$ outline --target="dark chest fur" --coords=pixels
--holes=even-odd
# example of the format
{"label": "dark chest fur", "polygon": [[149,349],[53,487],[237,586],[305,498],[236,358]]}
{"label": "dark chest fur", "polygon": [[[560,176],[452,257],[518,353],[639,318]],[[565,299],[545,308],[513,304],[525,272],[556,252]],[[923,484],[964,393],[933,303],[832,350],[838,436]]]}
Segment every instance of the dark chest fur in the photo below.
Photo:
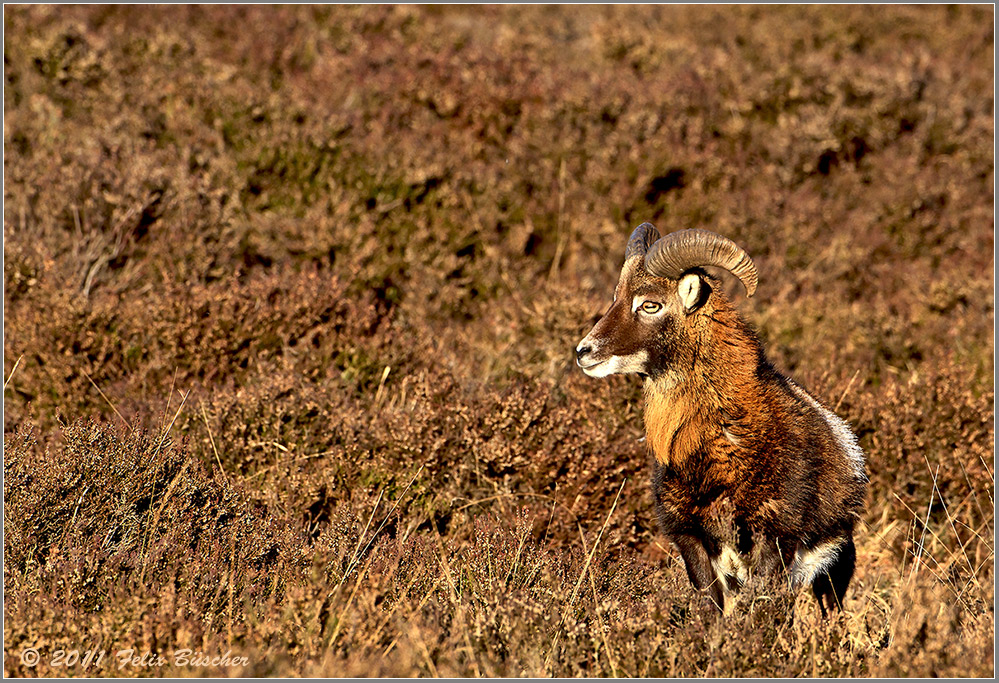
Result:
{"label": "dark chest fur", "polygon": [[[653,496],[662,532],[671,535],[688,535],[701,539],[710,552],[721,545],[744,549],[763,539],[791,549],[801,542],[808,544],[850,528],[862,502],[863,486],[854,475],[828,454],[834,450],[828,428],[815,411],[774,392],[773,396],[764,395],[750,408],[713,403],[709,394],[659,396],[647,391],[647,438],[655,456],[652,481]],[[750,423],[749,417],[762,418]]]}

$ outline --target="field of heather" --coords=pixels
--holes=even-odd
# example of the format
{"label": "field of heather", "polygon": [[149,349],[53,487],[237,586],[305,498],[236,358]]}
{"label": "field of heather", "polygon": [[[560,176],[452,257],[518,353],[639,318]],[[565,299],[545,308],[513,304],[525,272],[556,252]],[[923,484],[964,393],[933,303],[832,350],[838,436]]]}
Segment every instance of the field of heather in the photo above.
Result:
{"label": "field of heather", "polygon": [[[592,7],[246,7],[4,6],[4,676],[994,676],[994,14],[990,6]],[[867,456],[871,490],[857,536],[858,568],[842,613],[824,622],[811,595],[751,584],[724,620],[704,610],[677,554],[656,528],[638,377],[590,379],[574,367],[573,348],[609,304],[631,229],[648,219],[665,232],[699,226],[724,234],[748,249],[761,273],[757,296],[737,300],[778,366],[851,423]]]}

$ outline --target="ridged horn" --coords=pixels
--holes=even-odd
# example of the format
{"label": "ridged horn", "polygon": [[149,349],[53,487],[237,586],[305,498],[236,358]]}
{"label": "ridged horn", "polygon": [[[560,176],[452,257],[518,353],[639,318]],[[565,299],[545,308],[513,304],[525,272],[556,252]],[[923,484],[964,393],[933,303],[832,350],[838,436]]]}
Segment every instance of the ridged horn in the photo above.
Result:
{"label": "ridged horn", "polygon": [[636,228],[632,233],[628,241],[625,256],[625,262],[636,256],[645,256],[650,248],[656,241],[660,239],[660,234],[653,224],[646,222]]}
{"label": "ridged horn", "polygon": [[727,238],[712,232],[700,229],[688,229],[671,233],[656,242],[648,248],[645,259],[645,268],[651,275],[676,279],[692,268],[704,266],[714,266],[726,269],[738,278],[745,286],[748,296],[752,297],[756,290],[758,282],[758,275],[756,267],[746,251]]}

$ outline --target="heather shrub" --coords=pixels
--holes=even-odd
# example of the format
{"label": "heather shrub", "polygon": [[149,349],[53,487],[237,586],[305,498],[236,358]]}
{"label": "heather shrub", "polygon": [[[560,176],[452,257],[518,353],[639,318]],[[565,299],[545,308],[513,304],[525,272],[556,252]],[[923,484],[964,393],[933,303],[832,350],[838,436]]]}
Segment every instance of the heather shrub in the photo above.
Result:
{"label": "heather shrub", "polygon": [[[994,132],[992,11],[982,7],[256,7],[4,7],[4,519],[5,675],[568,676],[993,676],[994,672]],[[809,593],[753,581],[723,620],[704,608],[653,516],[639,381],[629,376],[592,381],[575,368],[572,349],[609,303],[627,234],[646,219],[665,232],[692,227],[715,229],[745,246],[760,269],[760,289],[751,301],[731,291],[776,363],[851,422],[867,455],[871,494],[857,535],[858,569],[842,614],[823,622]],[[106,650],[101,665],[53,666],[53,651]],[[182,649],[247,658],[192,668],[171,658]],[[163,667],[123,663],[114,654],[123,648],[166,655]],[[20,659],[28,646],[43,654],[35,668]]]}

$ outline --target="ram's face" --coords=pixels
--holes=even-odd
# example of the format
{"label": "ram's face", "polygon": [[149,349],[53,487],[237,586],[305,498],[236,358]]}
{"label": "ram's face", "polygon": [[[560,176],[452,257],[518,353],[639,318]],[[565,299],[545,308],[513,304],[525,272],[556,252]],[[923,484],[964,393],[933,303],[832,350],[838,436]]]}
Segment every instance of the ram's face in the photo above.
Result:
{"label": "ram's face", "polygon": [[710,292],[710,288],[700,272],[686,273],[678,280],[648,276],[642,265],[642,260],[639,256],[626,262],[617,285],[613,304],[576,348],[577,364],[590,377],[604,377],[611,374],[634,373],[654,377],[668,371],[689,355],[691,346],[691,318],[704,302]]}

